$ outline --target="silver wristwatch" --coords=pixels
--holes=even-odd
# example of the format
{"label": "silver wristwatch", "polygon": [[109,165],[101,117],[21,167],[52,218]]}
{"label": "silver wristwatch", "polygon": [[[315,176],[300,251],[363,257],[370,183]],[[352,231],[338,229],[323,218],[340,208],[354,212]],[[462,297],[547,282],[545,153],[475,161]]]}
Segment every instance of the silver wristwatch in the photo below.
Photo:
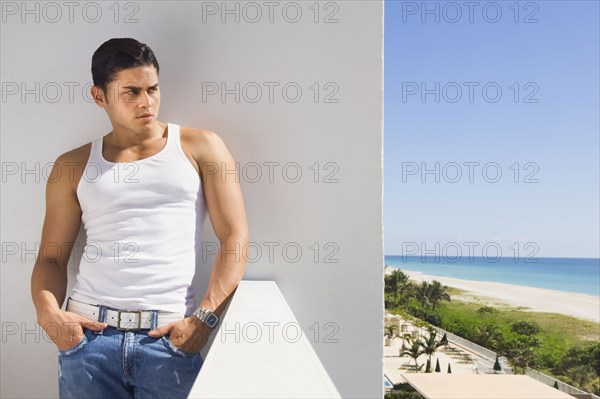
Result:
{"label": "silver wristwatch", "polygon": [[217,324],[219,319],[217,315],[213,312],[208,309],[202,307],[198,307],[193,313],[193,316],[195,316],[205,323],[209,328],[214,329]]}

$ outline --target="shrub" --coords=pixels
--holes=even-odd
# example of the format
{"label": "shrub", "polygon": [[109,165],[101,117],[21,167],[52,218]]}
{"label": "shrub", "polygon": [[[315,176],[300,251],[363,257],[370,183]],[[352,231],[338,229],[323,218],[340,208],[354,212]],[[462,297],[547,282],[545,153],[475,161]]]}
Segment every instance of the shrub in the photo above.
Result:
{"label": "shrub", "polygon": [[399,383],[394,385],[393,389],[398,392],[385,393],[384,399],[425,399],[408,383]]}
{"label": "shrub", "polygon": [[478,309],[477,312],[481,314],[486,314],[486,313],[490,314],[499,313],[498,309],[494,308],[496,307],[487,306],[483,306]]}

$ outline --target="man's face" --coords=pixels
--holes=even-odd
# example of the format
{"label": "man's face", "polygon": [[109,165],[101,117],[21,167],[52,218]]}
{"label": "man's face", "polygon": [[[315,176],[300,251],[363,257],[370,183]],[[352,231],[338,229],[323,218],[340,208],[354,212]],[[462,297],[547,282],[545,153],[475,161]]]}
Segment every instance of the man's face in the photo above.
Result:
{"label": "man's face", "polygon": [[[120,71],[115,79],[108,84],[104,99],[99,105],[105,109],[113,125],[121,127],[134,132],[142,132],[150,130],[155,127],[160,105],[160,93],[158,85],[158,78],[155,66],[141,66]],[[148,117],[139,117],[148,114],[152,115]]]}

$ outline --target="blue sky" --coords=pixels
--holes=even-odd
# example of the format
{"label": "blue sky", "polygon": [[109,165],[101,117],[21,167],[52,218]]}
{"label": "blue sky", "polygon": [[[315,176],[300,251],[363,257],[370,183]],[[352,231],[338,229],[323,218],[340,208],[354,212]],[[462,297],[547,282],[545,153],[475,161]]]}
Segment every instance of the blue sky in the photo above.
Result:
{"label": "blue sky", "polygon": [[[415,256],[426,250],[457,248],[481,256],[485,244],[500,248],[503,256],[568,257],[600,257],[599,170],[600,133],[599,28],[600,9],[597,1],[476,2],[470,10],[463,1],[389,1],[385,0],[384,229],[386,255],[400,255],[412,242]],[[434,13],[426,13],[423,4]]]}

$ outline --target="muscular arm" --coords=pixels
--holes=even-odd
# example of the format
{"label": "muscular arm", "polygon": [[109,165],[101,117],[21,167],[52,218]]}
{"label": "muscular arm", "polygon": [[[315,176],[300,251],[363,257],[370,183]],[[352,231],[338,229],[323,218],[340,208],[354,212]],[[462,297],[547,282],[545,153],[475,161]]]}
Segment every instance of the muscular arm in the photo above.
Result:
{"label": "muscular arm", "polygon": [[95,330],[99,330],[106,327],[106,323],[96,323],[73,313],[61,310],[66,295],[67,283],[67,268],[70,255],[81,224],[81,211],[74,187],[72,169],[69,170],[68,157],[61,155],[55,162],[46,187],[46,213],[43,226],[40,248],[31,276],[31,295],[37,314],[37,321],[45,330],[47,326],[58,327],[58,332],[54,329],[46,330],[59,349],[63,350],[72,347],[83,338],[83,326]]}
{"label": "muscular arm", "polygon": [[204,131],[200,144],[201,152],[198,160],[209,214],[213,229],[220,242],[221,246],[213,265],[207,289],[205,294],[200,302],[200,306],[210,309],[219,315],[226,300],[235,290],[243,276],[248,256],[248,230],[244,205],[241,190],[235,174],[230,172],[235,170],[235,162],[220,137],[214,133]]}
{"label": "muscular arm", "polygon": [[67,266],[72,247],[80,227],[81,219],[81,212],[72,183],[72,173],[69,173],[66,157],[63,155],[56,160],[46,186],[46,212],[43,227],[39,252],[33,270],[31,280],[31,294],[39,319],[49,312],[60,310],[65,299],[67,284]]}

